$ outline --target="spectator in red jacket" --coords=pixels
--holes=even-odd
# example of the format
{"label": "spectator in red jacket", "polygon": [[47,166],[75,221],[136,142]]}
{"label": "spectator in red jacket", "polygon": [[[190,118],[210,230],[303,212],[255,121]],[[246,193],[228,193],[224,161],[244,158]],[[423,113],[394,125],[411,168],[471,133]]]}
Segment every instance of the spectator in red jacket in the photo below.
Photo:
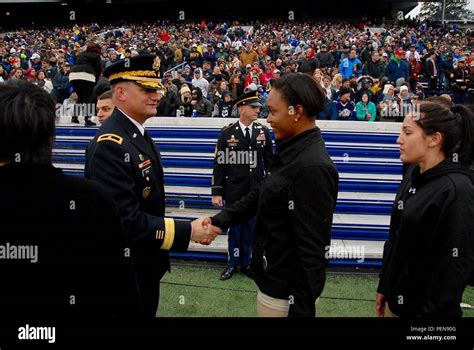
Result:
{"label": "spectator in red jacket", "polygon": [[253,66],[248,74],[247,74],[245,78],[245,82],[244,86],[246,87],[250,84],[252,83],[252,79],[253,77],[257,77],[261,85],[266,85],[267,81],[267,80],[264,75],[261,71],[257,66]]}
{"label": "spectator in red jacket", "polygon": [[416,60],[415,56],[410,56],[409,60],[410,66],[410,78],[409,76],[410,89],[411,91],[415,91],[419,78],[418,77],[421,71],[421,67],[420,63]]}

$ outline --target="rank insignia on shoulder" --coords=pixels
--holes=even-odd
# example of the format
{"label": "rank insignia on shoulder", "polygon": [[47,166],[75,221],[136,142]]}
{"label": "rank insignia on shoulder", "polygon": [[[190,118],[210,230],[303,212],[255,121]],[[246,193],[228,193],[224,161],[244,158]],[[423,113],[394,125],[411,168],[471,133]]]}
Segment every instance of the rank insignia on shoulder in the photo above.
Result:
{"label": "rank insignia on shoulder", "polygon": [[145,187],[143,190],[143,198],[147,198],[150,194],[151,190],[151,187]]}
{"label": "rank insignia on shoulder", "polygon": [[111,141],[116,143],[118,144],[122,144],[123,142],[123,138],[115,134],[103,134],[98,137],[97,142],[107,141]]}
{"label": "rank insignia on shoulder", "polygon": [[225,130],[231,127],[234,123],[230,123],[232,124],[229,124],[223,127],[222,130]]}

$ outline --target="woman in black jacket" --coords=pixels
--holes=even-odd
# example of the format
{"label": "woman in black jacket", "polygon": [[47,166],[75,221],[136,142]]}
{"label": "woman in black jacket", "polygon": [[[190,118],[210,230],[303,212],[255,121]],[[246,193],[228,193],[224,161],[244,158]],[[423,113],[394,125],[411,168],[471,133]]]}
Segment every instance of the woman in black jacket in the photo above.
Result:
{"label": "woman in black jacket", "polygon": [[452,318],[462,316],[460,305],[462,295],[474,266],[474,187],[468,173],[468,167],[472,162],[474,154],[473,144],[474,124],[471,113],[466,107],[459,105],[449,108],[433,102],[423,102],[417,115],[411,113],[405,117],[398,141],[402,162],[414,164],[408,167],[398,192],[392,209],[389,238],[384,247],[383,266],[377,291],[376,310],[379,317],[387,316]]}
{"label": "woman in black jacket", "polygon": [[324,96],[321,88],[311,76],[299,74],[289,74],[275,81],[267,101],[269,110],[267,120],[273,130],[276,140],[276,154],[273,159],[267,176],[260,186],[232,206],[228,207],[204,224],[212,224],[221,228],[228,228],[256,216],[256,226],[253,239],[251,267],[255,281],[259,289],[257,300],[258,316],[301,317],[315,317],[315,301],[322,293],[325,282],[325,273],[328,262],[326,255],[330,244],[332,220],[337,198],[338,182],[338,172],[327,152],[319,128],[315,126],[315,118],[324,108]]}

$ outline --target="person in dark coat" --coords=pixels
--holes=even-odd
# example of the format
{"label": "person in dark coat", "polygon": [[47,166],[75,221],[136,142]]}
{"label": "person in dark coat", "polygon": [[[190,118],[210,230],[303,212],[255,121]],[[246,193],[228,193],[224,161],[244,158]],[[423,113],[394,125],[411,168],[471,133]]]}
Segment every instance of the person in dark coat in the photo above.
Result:
{"label": "person in dark coat", "polygon": [[[55,134],[55,103],[53,97],[39,87],[30,83],[13,81],[0,85],[0,267],[3,285],[0,289],[0,321],[8,321],[11,326],[14,320],[28,321],[41,320],[57,321],[64,318],[92,322],[98,320],[109,320],[132,316],[139,311],[138,294],[132,279],[131,259],[125,254],[128,244],[117,206],[104,190],[94,183],[79,177],[66,175],[52,164],[52,150]],[[20,260],[14,253],[21,251],[25,254]]]}
{"label": "person in dark coat", "polygon": [[[86,104],[95,106],[95,102],[93,98],[94,87],[99,80],[102,70],[100,49],[97,45],[93,44],[87,46],[86,50],[78,55],[75,63],[71,68],[71,72],[69,75],[69,80],[78,96],[77,104]],[[85,125],[96,125],[89,119],[93,116],[88,114],[88,108],[84,108]],[[74,123],[79,123],[78,116],[73,116],[72,121]]]}
{"label": "person in dark coat", "polygon": [[316,54],[316,58],[320,63],[320,67],[323,68],[328,68],[332,67],[334,62],[334,58],[330,52],[328,52],[327,46],[328,45],[325,44],[321,45],[321,51]]}
{"label": "person in dark coat", "polygon": [[56,99],[57,103],[62,104],[70,95],[70,87],[69,76],[71,68],[69,62],[64,62],[63,66],[55,74],[52,80],[53,89],[51,93]]}
{"label": "person in dark coat", "polygon": [[385,70],[385,68],[383,64],[380,59],[379,53],[377,51],[373,51],[371,55],[371,58],[365,62],[363,68],[364,74],[365,74],[373,78],[374,81],[377,81],[383,78]]}
{"label": "person in dark coat", "polygon": [[221,94],[221,98],[218,100],[214,106],[214,111],[213,109],[212,117],[226,118],[231,116],[231,112],[233,111],[234,105],[230,92],[228,90],[224,90]]}
{"label": "person in dark coat", "polygon": [[148,319],[155,317],[159,300],[160,279],[170,269],[169,250],[186,251],[191,240],[200,242],[206,240],[207,245],[222,231],[208,227],[205,231],[198,220],[192,222],[176,220],[164,217],[165,209],[164,174],[160,152],[143,126],[144,121],[157,114],[157,105],[160,94],[157,90],[165,90],[158,76],[159,63],[156,55],[141,55],[130,58],[129,62],[120,61],[106,68],[104,76],[109,78],[112,90],[112,99],[116,108],[112,114],[100,128],[86,150],[85,177],[99,183],[115,200],[119,208],[131,246],[131,253],[138,285],[144,317]]}
{"label": "person in dark coat", "polygon": [[363,65],[368,62],[371,58],[374,51],[372,44],[373,43],[369,41],[368,43],[367,41],[366,47],[363,48],[360,53],[360,59]]}
{"label": "person in dark coat", "polygon": [[[256,122],[261,106],[257,91],[252,91],[238,97],[234,102],[239,110],[239,121],[225,126],[220,132],[215,151],[212,187],[212,202],[214,206],[222,207],[225,200],[225,206],[230,206],[246,195],[262,181],[268,169],[273,152],[273,145],[269,130],[266,126]],[[252,217],[244,223],[231,227],[228,233],[228,261],[226,270],[221,274],[221,280],[229,279],[234,273],[237,267],[240,266],[240,271],[251,277],[250,269],[252,246],[252,238],[256,219]]]}
{"label": "person in dark coat", "polygon": [[395,316],[410,318],[423,317],[444,319],[462,317],[461,304],[463,292],[474,269],[474,186],[469,176],[468,169],[474,157],[474,123],[472,114],[465,106],[459,105],[448,108],[439,103],[421,102],[419,115],[408,114],[404,120],[401,133],[397,141],[400,148],[400,158],[404,164],[411,164],[406,171],[392,207],[389,237],[384,246],[383,265],[377,292],[376,310],[378,317]]}
{"label": "person in dark coat", "polygon": [[305,51],[305,57],[298,62],[299,65],[298,70],[299,72],[307,74],[312,76],[313,75],[315,70],[320,67],[320,63],[318,59],[316,58],[314,54],[314,50],[311,48]]}
{"label": "person in dark coat", "polygon": [[166,42],[162,45],[163,65],[163,70],[162,74],[164,74],[164,71],[168,71],[168,70],[172,69],[175,55],[175,52],[169,47],[167,42]]}
{"label": "person in dark coat", "polygon": [[405,51],[401,50],[396,50],[395,53],[387,64],[385,70],[385,74],[390,82],[395,83],[399,78],[403,78],[407,83],[409,80],[409,65],[407,61],[403,59],[405,56]]}
{"label": "person in dark coat", "polygon": [[290,73],[275,81],[268,99],[269,114],[267,120],[274,132],[276,143],[276,154],[273,158],[267,176],[260,185],[243,198],[213,217],[205,219],[203,223],[225,228],[241,223],[256,215],[256,225],[253,242],[252,264],[253,276],[259,290],[257,298],[257,312],[259,316],[300,317],[315,317],[315,301],[322,293],[325,282],[325,272],[328,264],[327,253],[330,244],[333,215],[336,206],[339,176],[336,167],[327,153],[319,128],[315,126],[315,118],[324,108],[324,95],[319,84],[310,76],[303,74],[294,74]]}
{"label": "person in dark coat", "polygon": [[325,106],[323,110],[323,111],[320,112],[317,119],[320,120],[331,120],[331,116],[335,113],[333,110],[335,107],[335,103],[327,97],[327,90],[323,88],[323,92],[325,97]]}
{"label": "person in dark coat", "polygon": [[466,64],[464,57],[458,61],[457,67],[451,71],[449,76],[451,80],[452,89],[455,103],[459,103],[464,104],[468,102],[468,91],[470,74],[468,69],[466,69],[465,62]]}
{"label": "person in dark coat", "polygon": [[202,92],[200,88],[194,88],[192,91],[192,95],[191,106],[193,110],[193,112],[192,116],[195,117],[207,117],[207,118],[212,116],[213,107],[211,103],[206,97],[202,95]]}
{"label": "person in dark coat", "polygon": [[164,85],[167,90],[163,91],[164,95],[160,100],[157,109],[157,115],[161,116],[176,117],[176,112],[180,102],[178,97],[171,87],[171,83],[167,81]]}

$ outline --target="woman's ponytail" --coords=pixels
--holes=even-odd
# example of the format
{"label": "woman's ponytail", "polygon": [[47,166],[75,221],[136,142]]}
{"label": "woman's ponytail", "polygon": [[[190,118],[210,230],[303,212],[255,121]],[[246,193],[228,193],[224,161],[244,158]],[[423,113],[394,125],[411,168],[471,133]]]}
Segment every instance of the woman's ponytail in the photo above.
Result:
{"label": "woman's ponytail", "polygon": [[461,131],[461,137],[459,145],[457,152],[459,154],[459,158],[462,165],[469,167],[473,163],[474,159],[474,116],[471,110],[465,106],[460,104],[458,104],[450,108],[451,112],[455,115],[456,119],[459,124]]}

